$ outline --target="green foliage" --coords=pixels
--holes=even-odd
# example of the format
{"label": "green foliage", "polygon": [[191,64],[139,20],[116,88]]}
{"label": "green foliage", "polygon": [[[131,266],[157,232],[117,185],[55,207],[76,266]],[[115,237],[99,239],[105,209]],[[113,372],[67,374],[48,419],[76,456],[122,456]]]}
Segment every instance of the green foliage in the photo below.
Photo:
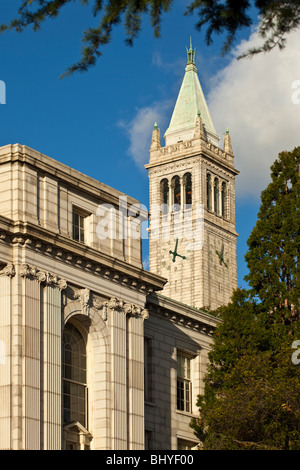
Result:
{"label": "green foliage", "polygon": [[248,240],[249,249],[245,258],[248,264],[249,274],[246,278],[252,289],[252,294],[258,296],[263,303],[267,311],[275,317],[279,315],[286,322],[299,320],[300,276],[299,258],[300,254],[300,180],[299,176],[300,158],[300,146],[291,152],[282,152],[271,168],[271,182],[262,194],[261,199],[261,205],[257,222]]}
{"label": "green foliage", "polygon": [[[9,23],[0,25],[0,33],[9,29],[21,32],[31,24],[34,31],[38,31],[45,20],[56,18],[63,7],[72,2],[78,2],[84,5],[92,4],[92,16],[99,18],[98,27],[88,27],[83,34],[83,45],[81,58],[79,62],[71,66],[64,75],[70,74],[76,71],[86,71],[95,64],[97,60],[102,54],[102,47],[111,41],[113,29],[123,19],[126,37],[125,42],[131,46],[141,30],[141,20],[143,15],[148,14],[156,37],[160,37],[162,15],[172,8],[173,0],[23,0],[18,11],[18,16]],[[206,43],[211,45],[213,34],[226,34],[223,50],[224,54],[230,50],[236,39],[239,29],[248,28],[252,25],[250,10],[254,6],[260,19],[259,34],[264,41],[261,47],[252,49],[245,53],[242,57],[269,51],[277,46],[281,49],[285,46],[286,37],[288,33],[298,28],[300,24],[300,7],[299,0],[256,0],[251,2],[247,0],[194,0],[186,8],[185,15],[197,13],[199,20],[195,25],[197,30],[207,25],[206,36]]]}
{"label": "green foliage", "polygon": [[282,152],[271,168],[271,182],[262,194],[260,209],[257,222],[248,240],[249,249],[246,258],[249,270],[248,280],[250,285],[250,290],[235,290],[230,303],[220,309],[222,322],[215,331],[213,347],[209,355],[209,364],[205,382],[204,394],[198,397],[199,417],[192,420],[191,425],[203,445],[204,449],[287,450],[300,450],[300,366],[292,361],[293,350],[292,345],[295,340],[300,340],[300,326],[299,309],[300,299],[299,282],[300,222],[299,217],[300,151],[300,147],[290,152]]}

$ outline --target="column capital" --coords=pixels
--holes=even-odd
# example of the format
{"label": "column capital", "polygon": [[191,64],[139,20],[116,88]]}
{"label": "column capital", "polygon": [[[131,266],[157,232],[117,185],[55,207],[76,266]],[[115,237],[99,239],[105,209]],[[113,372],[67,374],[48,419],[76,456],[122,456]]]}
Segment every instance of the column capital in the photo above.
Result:
{"label": "column capital", "polygon": [[57,287],[61,290],[67,289],[67,282],[65,279],[61,278],[57,275],[47,271],[41,271],[34,267],[27,264],[23,264],[20,268],[20,273],[21,277],[26,278],[30,278],[36,280],[40,283],[44,283],[45,285]]}
{"label": "column capital", "polygon": [[16,273],[14,265],[12,263],[8,263],[0,272],[0,275],[4,275],[10,277],[10,278],[14,277]]}
{"label": "column capital", "polygon": [[113,297],[107,303],[108,308],[112,309],[113,310],[118,310],[122,312],[126,315],[140,317],[144,320],[148,318],[149,316],[149,311],[143,307],[136,306],[135,304],[125,302],[124,300]]}

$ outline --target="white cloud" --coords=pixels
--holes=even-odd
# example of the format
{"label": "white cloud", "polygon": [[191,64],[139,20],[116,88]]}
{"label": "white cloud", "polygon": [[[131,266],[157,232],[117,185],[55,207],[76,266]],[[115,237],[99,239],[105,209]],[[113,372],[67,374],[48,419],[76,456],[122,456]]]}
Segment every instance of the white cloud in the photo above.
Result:
{"label": "white cloud", "polygon": [[261,41],[254,32],[249,40],[240,44],[234,52],[234,57],[230,64],[216,75],[207,98],[208,104],[217,131],[222,134],[228,126],[230,131],[235,157],[235,165],[240,171],[237,181],[237,193],[239,197],[252,197],[257,198],[270,180],[270,166],[277,157],[278,153],[284,150],[291,150],[296,146],[300,145],[299,125],[300,121],[300,106],[294,98],[298,96],[296,89],[292,87],[296,80],[300,80],[300,47],[300,30],[289,35],[286,47],[283,51],[275,50],[265,54],[259,54],[250,59],[235,60],[237,56],[250,47],[257,45]]}
{"label": "white cloud", "polygon": [[161,138],[167,123],[165,118],[173,105],[172,101],[167,100],[163,102],[154,103],[150,106],[137,109],[136,113],[133,119],[126,125],[122,122],[119,122],[119,126],[125,130],[128,136],[130,143],[128,153],[133,159],[137,165],[143,168],[144,165],[149,162],[149,152],[151,141],[151,135],[156,121],[161,129]]}
{"label": "white cloud", "polygon": [[[235,164],[240,173],[237,178],[237,197],[242,198],[252,198],[256,201],[270,180],[270,166],[282,150],[291,150],[300,144],[299,128],[300,108],[300,85],[295,89],[295,85],[300,79],[300,30],[289,35],[286,47],[282,52],[276,49],[266,54],[259,54],[250,59],[236,59],[242,52],[262,42],[254,32],[248,41],[244,41],[235,49],[231,62],[214,77],[210,77],[209,84],[209,92],[205,95],[217,131],[221,136],[220,146],[222,144],[222,135],[228,126],[230,131],[235,157]],[[130,144],[128,153],[141,169],[149,160],[149,150],[154,122],[158,123],[161,130],[161,139],[163,145],[163,134],[166,130],[178,91],[174,95],[172,87],[172,97],[168,100],[154,103],[146,107],[137,109],[134,118],[125,125],[119,123],[127,133]],[[160,68],[163,62],[158,53],[153,58],[153,63]],[[178,90],[182,79],[182,68],[177,65],[176,70],[181,70],[180,83],[175,82]]]}

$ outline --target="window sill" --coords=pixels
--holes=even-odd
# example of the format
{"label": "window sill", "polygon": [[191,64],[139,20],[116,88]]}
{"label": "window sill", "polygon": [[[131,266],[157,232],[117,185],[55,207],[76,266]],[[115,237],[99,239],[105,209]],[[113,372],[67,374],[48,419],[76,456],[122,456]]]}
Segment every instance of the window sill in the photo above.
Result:
{"label": "window sill", "polygon": [[153,401],[146,401],[145,399],[144,404],[146,405],[154,407],[155,406],[155,402]]}
{"label": "window sill", "polygon": [[178,414],[191,418],[195,416],[192,412],[188,412],[180,410],[176,410],[178,409],[175,410],[176,414]]}

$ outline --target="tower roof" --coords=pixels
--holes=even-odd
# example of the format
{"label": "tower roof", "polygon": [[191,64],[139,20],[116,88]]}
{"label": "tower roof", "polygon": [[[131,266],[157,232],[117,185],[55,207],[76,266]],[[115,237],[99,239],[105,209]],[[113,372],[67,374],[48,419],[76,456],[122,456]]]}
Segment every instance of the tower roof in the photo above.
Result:
{"label": "tower roof", "polygon": [[197,73],[197,69],[195,65],[195,51],[192,47],[192,43],[190,41],[190,47],[187,51],[187,63],[183,80],[171,119],[169,126],[165,134],[166,145],[177,143],[179,141],[189,140],[193,138],[197,115],[200,114],[205,128],[207,139],[217,145],[219,142],[219,137],[216,132],[203,92]]}

